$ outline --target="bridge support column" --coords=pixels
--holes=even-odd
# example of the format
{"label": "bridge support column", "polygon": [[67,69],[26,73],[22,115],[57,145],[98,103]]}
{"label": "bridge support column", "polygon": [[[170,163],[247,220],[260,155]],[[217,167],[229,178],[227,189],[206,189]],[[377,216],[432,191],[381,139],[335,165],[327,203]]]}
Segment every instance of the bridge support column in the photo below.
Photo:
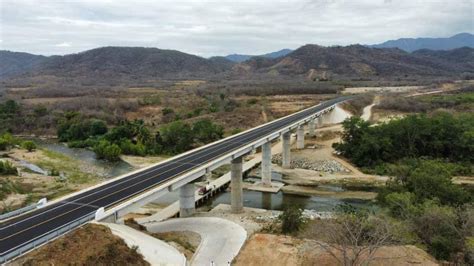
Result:
{"label": "bridge support column", "polygon": [[212,171],[211,171],[207,169],[206,168],[206,173],[202,176],[201,180],[205,182],[206,181],[210,181],[210,180],[212,177]]}
{"label": "bridge support column", "polygon": [[242,165],[242,156],[232,159],[231,166],[231,209],[232,213],[239,213],[243,211],[243,192],[242,188],[243,178],[242,174],[243,170]]}
{"label": "bridge support column", "polygon": [[315,130],[316,124],[315,126],[316,122],[316,119],[311,119],[309,122],[308,127],[309,125],[309,136],[311,137],[315,137],[316,135]]}
{"label": "bridge support column", "polygon": [[282,167],[284,168],[288,168],[292,167],[290,165],[291,160],[290,157],[290,148],[291,150],[290,141],[291,133],[289,132],[282,134]]}
{"label": "bridge support column", "polygon": [[271,143],[267,142],[262,145],[262,155],[261,170],[262,184],[265,186],[271,186]]}
{"label": "bridge support column", "polygon": [[317,127],[319,128],[323,126],[323,115],[322,115],[318,117],[317,120]]}
{"label": "bridge support column", "polygon": [[303,125],[299,125],[297,129],[297,144],[296,142],[297,149],[304,149],[304,127]]}
{"label": "bridge support column", "polygon": [[179,188],[179,201],[180,209],[179,214],[180,218],[188,217],[194,214],[195,212],[195,186],[193,183],[189,183]]}

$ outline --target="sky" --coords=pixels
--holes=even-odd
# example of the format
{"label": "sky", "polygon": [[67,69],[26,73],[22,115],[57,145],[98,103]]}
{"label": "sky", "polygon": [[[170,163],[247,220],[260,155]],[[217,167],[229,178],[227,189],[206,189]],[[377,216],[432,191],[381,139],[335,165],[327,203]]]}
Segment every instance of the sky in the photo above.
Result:
{"label": "sky", "polygon": [[242,1],[217,0],[211,1],[201,0],[175,1],[159,0],[82,0],[0,0],[0,49],[47,55],[75,53],[103,46],[138,46],[177,50],[206,57],[236,53],[245,54],[261,54],[287,48],[294,49],[308,43],[323,45],[373,44],[405,37],[448,37],[461,32],[474,32],[474,0],[300,0],[286,1],[274,0]]}

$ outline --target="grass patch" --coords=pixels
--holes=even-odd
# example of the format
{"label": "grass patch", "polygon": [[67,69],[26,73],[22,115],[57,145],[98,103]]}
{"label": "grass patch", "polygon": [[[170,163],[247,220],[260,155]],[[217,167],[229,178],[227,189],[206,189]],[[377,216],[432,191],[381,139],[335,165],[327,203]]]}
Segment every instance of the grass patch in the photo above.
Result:
{"label": "grass patch", "polygon": [[89,173],[85,173],[81,170],[79,166],[80,162],[60,153],[45,149],[40,150],[45,157],[34,162],[36,164],[43,169],[50,171],[57,171],[64,172],[67,178],[67,181],[74,184],[82,184],[92,182],[97,179],[97,176]]}

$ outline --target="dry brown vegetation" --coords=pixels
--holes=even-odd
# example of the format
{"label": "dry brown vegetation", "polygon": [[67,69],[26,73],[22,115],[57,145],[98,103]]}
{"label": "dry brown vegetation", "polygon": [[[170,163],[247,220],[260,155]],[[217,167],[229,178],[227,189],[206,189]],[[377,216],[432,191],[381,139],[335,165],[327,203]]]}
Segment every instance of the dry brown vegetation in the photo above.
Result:
{"label": "dry brown vegetation", "polygon": [[86,224],[86,225],[70,233],[55,240],[47,245],[41,247],[14,261],[11,265],[92,265],[149,265],[138,252],[136,248],[129,248],[122,239],[113,235],[110,229],[101,225],[93,224]]}
{"label": "dry brown vegetation", "polygon": [[374,95],[372,94],[364,94],[356,97],[342,104],[342,107],[353,114],[358,115],[362,115],[363,109],[365,107],[371,104],[373,104],[372,103],[374,99]]}
{"label": "dry brown vegetation", "polygon": [[[227,133],[250,128],[318,103],[322,100],[334,97],[340,85],[304,83],[296,83],[292,81],[280,81],[276,82],[262,81],[236,81],[220,82],[196,80],[174,81],[160,82],[152,86],[103,86],[97,85],[93,86],[79,85],[77,87],[61,86],[55,83],[39,84],[28,86],[18,86],[5,88],[0,95],[0,103],[7,99],[13,99],[21,105],[20,116],[25,122],[19,123],[12,123],[12,132],[22,134],[52,135],[56,133],[57,123],[62,114],[69,111],[79,112],[85,118],[94,118],[106,121],[108,125],[115,125],[125,119],[129,120],[140,119],[144,121],[147,126],[156,129],[167,123],[180,119],[190,122],[206,118],[224,126]],[[248,113],[257,114],[249,117]]]}
{"label": "dry brown vegetation", "polygon": [[[289,236],[257,233],[253,235],[248,241],[234,261],[235,265],[255,266],[270,265],[274,266],[293,265],[303,265],[307,266],[314,265],[322,265],[327,266],[340,265],[337,260],[326,251],[322,249],[316,240],[302,239]],[[383,246],[375,253],[374,258],[368,265],[387,265],[391,266],[408,265],[439,265],[436,261],[424,251],[414,246]]]}

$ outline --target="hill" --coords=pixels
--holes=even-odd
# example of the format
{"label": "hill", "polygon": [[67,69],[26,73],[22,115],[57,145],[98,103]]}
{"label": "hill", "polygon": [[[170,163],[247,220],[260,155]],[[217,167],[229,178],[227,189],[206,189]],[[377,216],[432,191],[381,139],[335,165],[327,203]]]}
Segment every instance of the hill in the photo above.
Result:
{"label": "hill", "polygon": [[377,48],[398,48],[408,52],[411,52],[422,49],[439,50],[449,50],[457,48],[465,47],[469,47],[474,48],[474,35],[469,33],[461,33],[451,37],[445,38],[405,38],[394,40],[390,40],[380,44],[371,45],[370,47]]}
{"label": "hill", "polygon": [[421,51],[411,54],[396,48],[371,48],[360,45],[326,47],[310,44],[301,47],[284,57],[275,59],[252,58],[234,67],[234,72],[241,73],[249,73],[256,72],[277,75],[305,75],[311,79],[326,79],[333,75],[354,77],[375,76],[383,76],[388,77],[421,75],[425,76],[446,75],[446,76],[459,74],[465,72],[474,73],[470,59],[459,54],[471,54],[474,50],[470,48],[460,48],[446,53],[436,52],[430,53]]}
{"label": "hill", "polygon": [[136,78],[146,77],[146,78],[206,76],[223,72],[230,68],[230,64],[225,64],[220,60],[210,60],[193,55],[173,50],[165,50],[154,48],[132,47],[102,47],[75,54],[60,56],[55,56],[44,62],[39,68],[34,70],[31,74],[38,75],[50,75],[68,77],[79,77],[84,76],[106,78],[114,78],[121,76]]}
{"label": "hill", "polygon": [[236,62],[242,62],[248,60],[253,57],[275,58],[281,57],[286,55],[293,51],[289,49],[283,49],[281,50],[261,55],[249,55],[237,54],[233,54],[225,56],[225,58],[231,61]]}
{"label": "hill", "polygon": [[21,74],[32,69],[36,67],[47,59],[47,57],[39,55],[35,55],[21,52],[3,51],[0,50],[0,79],[9,77]]}
{"label": "hill", "polygon": [[64,56],[42,56],[4,51],[0,52],[1,77],[11,81],[4,84],[34,83],[47,83],[54,80],[62,80],[62,84],[69,79],[68,84],[115,84],[136,83],[168,79],[187,79],[191,78],[206,79],[215,77],[246,78],[261,76],[277,77],[297,76],[313,80],[325,80],[333,77],[368,78],[378,76],[388,78],[423,76],[474,76],[474,48],[465,47],[447,51],[420,50],[410,53],[397,48],[372,48],[360,45],[326,47],[309,44],[297,49],[282,57],[253,57],[241,63],[235,63],[224,57],[213,57],[208,59],[174,50],[165,50],[154,48],[130,47],[104,47]]}

